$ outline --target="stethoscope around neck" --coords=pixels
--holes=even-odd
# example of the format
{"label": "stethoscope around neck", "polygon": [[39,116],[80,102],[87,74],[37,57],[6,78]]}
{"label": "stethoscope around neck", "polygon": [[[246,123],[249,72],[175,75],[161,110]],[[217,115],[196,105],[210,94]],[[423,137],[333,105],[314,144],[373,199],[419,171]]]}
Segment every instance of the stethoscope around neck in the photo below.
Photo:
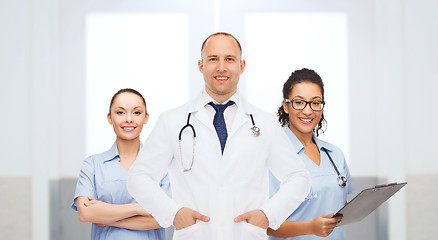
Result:
{"label": "stethoscope around neck", "polygon": [[[187,172],[191,170],[193,166],[195,154],[196,138],[196,132],[194,126],[190,124],[190,120],[191,114],[190,112],[188,115],[187,122],[187,124],[182,127],[179,133],[179,138],[178,136],[179,142],[179,146],[181,163],[183,168],[184,173],[185,172]],[[190,128],[192,130],[193,134],[193,150],[191,162],[189,168],[186,168],[184,164],[182,152],[182,148],[181,144],[182,134],[183,132],[186,128]]]}
{"label": "stethoscope around neck", "polygon": [[[190,122],[191,113],[189,113],[188,116],[186,125],[183,126],[180,131],[179,134],[178,138],[179,142],[179,147],[181,164],[183,168],[183,172],[187,172],[191,170],[193,166],[195,157],[196,136],[196,132],[194,127]],[[193,136],[193,149],[191,162],[189,167],[187,168],[184,163],[183,158],[181,142],[182,140],[182,135],[184,131],[186,128],[190,128],[192,130]],[[249,114],[252,122],[252,126],[249,130],[251,135],[255,137],[259,137],[260,135],[260,128],[255,125],[254,119],[252,114]]]}
{"label": "stethoscope around neck", "polygon": [[[341,175],[335,164],[327,150],[324,148],[322,148],[325,152],[329,158],[336,171],[337,175],[338,175],[337,180],[339,186],[344,187],[347,185],[347,179],[345,176]],[[317,198],[319,196],[316,194],[314,194],[312,188],[310,190],[310,196],[305,198],[306,202],[307,201]]]}
{"label": "stethoscope around neck", "polygon": [[347,185],[347,178],[345,176],[341,175],[337,167],[331,157],[327,150],[324,148],[322,148],[325,152],[326,153],[335,169],[338,176],[337,179],[337,183],[338,181],[339,186],[344,187]]}

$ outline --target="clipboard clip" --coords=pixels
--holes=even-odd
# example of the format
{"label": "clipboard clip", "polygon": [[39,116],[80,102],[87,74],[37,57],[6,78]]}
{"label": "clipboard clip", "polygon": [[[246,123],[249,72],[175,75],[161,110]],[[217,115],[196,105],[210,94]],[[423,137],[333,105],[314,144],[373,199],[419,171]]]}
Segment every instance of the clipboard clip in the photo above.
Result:
{"label": "clipboard clip", "polygon": [[388,187],[389,186],[397,185],[397,183],[395,182],[391,183],[379,185],[376,185],[374,188]]}

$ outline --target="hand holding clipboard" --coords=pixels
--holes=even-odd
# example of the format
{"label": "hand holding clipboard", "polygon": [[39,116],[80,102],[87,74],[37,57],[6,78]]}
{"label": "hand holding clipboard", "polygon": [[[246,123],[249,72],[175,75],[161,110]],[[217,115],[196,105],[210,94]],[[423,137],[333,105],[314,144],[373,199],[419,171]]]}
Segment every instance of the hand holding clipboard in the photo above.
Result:
{"label": "hand holding clipboard", "polygon": [[391,183],[382,185],[378,185],[372,188],[368,188],[363,190],[357,195],[334,215],[333,217],[343,215],[343,219],[337,226],[344,225],[360,221],[367,216],[383,203],[387,200],[408,183],[404,182],[402,183]]}

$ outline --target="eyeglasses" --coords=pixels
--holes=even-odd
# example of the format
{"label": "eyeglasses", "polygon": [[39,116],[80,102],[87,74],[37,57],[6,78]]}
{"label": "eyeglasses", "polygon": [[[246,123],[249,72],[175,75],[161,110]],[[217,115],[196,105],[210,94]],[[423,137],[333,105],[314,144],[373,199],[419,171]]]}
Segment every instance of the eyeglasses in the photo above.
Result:
{"label": "eyeglasses", "polygon": [[311,109],[314,111],[322,111],[324,107],[325,103],[324,101],[307,101],[299,99],[294,99],[292,100],[288,99],[284,99],[284,101],[288,103],[292,103],[292,107],[296,110],[302,110],[306,108],[307,104],[309,104]]}

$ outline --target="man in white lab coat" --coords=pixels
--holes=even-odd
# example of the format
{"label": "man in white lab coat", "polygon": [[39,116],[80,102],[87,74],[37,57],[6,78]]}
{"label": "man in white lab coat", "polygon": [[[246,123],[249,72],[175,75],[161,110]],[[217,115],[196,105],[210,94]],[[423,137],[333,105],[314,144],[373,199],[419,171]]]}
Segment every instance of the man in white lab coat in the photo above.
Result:
{"label": "man in white lab coat", "polygon": [[[268,114],[248,103],[237,89],[239,79],[245,68],[245,61],[241,59],[242,53],[240,44],[235,37],[227,33],[215,33],[207,38],[201,48],[202,59],[197,63],[204,78],[205,88],[196,98],[184,105],[161,115],[129,173],[128,188],[131,195],[165,228],[174,225],[175,229],[174,240],[252,240],[267,239],[266,228],[277,229],[304,199],[310,188],[310,178],[303,162],[299,159],[286,135],[277,122],[274,115]],[[269,200],[268,174],[269,170],[282,182],[280,190]],[[172,199],[160,189],[159,182],[167,170],[169,174],[172,191]]]}

